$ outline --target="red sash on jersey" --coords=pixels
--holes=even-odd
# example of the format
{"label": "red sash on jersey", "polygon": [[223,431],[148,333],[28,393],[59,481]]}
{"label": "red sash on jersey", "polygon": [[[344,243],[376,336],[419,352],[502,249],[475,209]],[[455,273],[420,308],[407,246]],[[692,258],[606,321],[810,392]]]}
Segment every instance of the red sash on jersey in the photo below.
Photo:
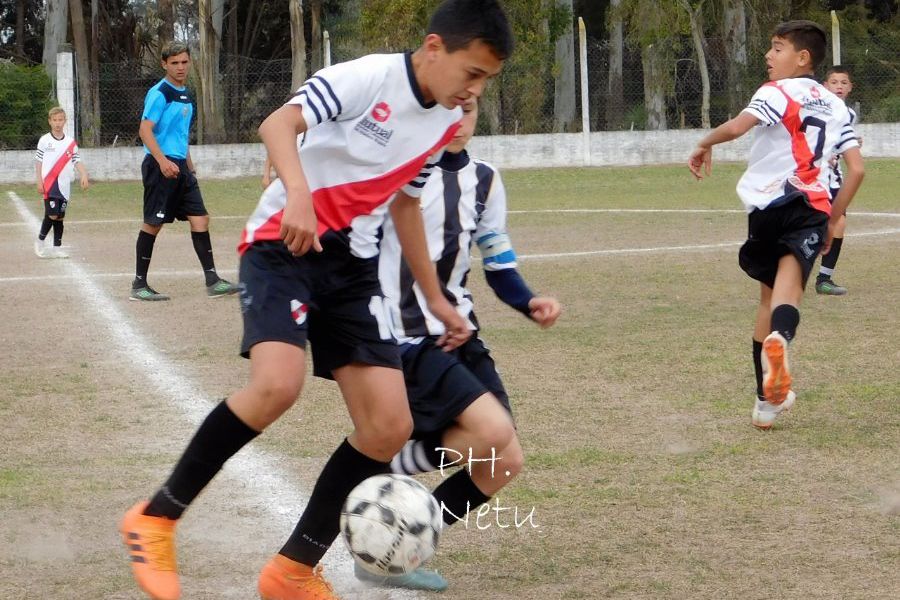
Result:
{"label": "red sash on jersey", "polygon": [[49,191],[53,184],[57,179],[60,173],[72,156],[71,152],[77,143],[74,139],[54,165],[43,181],[44,195],[44,199],[48,198]]}

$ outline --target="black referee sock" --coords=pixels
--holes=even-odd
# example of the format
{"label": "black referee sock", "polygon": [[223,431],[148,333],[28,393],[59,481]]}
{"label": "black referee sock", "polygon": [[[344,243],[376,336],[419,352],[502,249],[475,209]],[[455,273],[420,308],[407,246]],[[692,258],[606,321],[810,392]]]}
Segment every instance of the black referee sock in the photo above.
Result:
{"label": "black referee sock", "polygon": [[178,519],[196,497],[221,469],[225,462],[259,434],[240,420],[230,409],[224,400],[210,412],[197,431],[168,479],[151,500],[145,511],[147,515]]}
{"label": "black referee sock", "polygon": [[466,514],[490,500],[475,484],[466,468],[462,468],[442,483],[434,490],[433,494],[441,509],[445,525],[451,525],[460,520],[464,520]]}
{"label": "black referee sock", "polygon": [[753,359],[755,372],[757,391],[757,395],[760,399],[764,397],[763,390],[763,384],[762,353],[762,342],[753,339]]}
{"label": "black referee sock", "polygon": [[345,439],[325,465],[316,483],[306,509],[288,540],[279,553],[286,557],[309,566],[314,566],[319,562],[333,542],[339,532],[340,511],[347,496],[356,485],[371,476],[389,472],[389,465],[366,456],[351,446]]}
{"label": "black referee sock", "polygon": [[63,233],[64,229],[64,224],[62,219],[52,220],[52,224],[54,239],[54,246],[57,247],[61,246]]}
{"label": "black referee sock", "polygon": [[216,272],[213,255],[210,236],[208,231],[198,232],[192,230],[191,235],[194,248],[203,269],[207,287],[213,285],[220,279]]}
{"label": "black referee sock", "polygon": [[53,220],[49,216],[45,214],[40,229],[38,238],[42,241],[45,240],[50,230],[53,226]]}
{"label": "black referee sock", "polygon": [[774,308],[771,315],[771,331],[778,332],[789,342],[795,337],[796,332],[800,319],[800,314],[798,309],[791,305],[783,304]]}
{"label": "black referee sock", "polygon": [[133,282],[133,289],[139,289],[147,286],[147,276],[155,242],[156,236],[141,229],[139,233],[136,244],[136,263],[135,278]]}

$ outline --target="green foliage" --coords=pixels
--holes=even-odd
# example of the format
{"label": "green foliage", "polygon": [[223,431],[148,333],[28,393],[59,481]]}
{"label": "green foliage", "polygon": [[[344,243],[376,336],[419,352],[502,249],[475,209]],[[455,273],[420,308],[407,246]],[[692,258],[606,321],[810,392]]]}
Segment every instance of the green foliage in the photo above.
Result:
{"label": "green foliage", "polygon": [[42,66],[29,67],[17,65],[7,62],[0,61],[0,113],[3,117],[0,121],[0,149],[35,146],[40,136],[48,130],[47,112],[53,103],[51,96],[51,83]]}

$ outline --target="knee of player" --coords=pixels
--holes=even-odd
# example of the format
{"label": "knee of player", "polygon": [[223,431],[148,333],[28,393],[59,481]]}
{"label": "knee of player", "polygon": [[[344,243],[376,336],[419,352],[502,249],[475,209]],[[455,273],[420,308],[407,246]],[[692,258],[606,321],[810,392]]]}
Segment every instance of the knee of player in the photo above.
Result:
{"label": "knee of player", "polygon": [[399,411],[391,413],[386,412],[373,417],[369,423],[361,425],[358,429],[361,435],[370,440],[372,444],[381,447],[395,447],[399,449],[408,441],[413,430],[413,421],[410,414]]}
{"label": "knee of player", "polygon": [[283,379],[269,379],[263,382],[253,385],[262,410],[281,413],[290,408],[296,401],[299,395],[302,383],[292,378],[285,378]]}
{"label": "knee of player", "polygon": [[522,470],[524,466],[524,454],[521,446],[517,443],[510,443],[508,446],[499,452],[500,460],[498,463],[498,470],[505,474],[507,478],[511,479],[517,476]]}

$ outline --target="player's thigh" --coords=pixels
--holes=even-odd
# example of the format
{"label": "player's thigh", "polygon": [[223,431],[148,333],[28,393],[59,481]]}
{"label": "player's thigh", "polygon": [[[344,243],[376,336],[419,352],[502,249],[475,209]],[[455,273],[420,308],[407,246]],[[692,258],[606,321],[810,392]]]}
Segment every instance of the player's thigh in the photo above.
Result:
{"label": "player's thigh", "polygon": [[402,375],[400,369],[356,363],[336,368],[332,373],[342,393],[355,430],[351,437],[351,441],[357,449],[370,457],[385,461],[393,457],[408,439],[412,431],[412,423]]}
{"label": "player's thigh", "polygon": [[[509,410],[491,393],[485,393],[464,409],[456,418],[457,430],[445,438],[445,443],[450,447],[459,450],[455,445],[461,445],[465,451],[471,448],[474,454],[481,457],[498,455],[502,449],[509,445],[516,436],[514,424]],[[457,440],[464,443],[459,444]]]}
{"label": "player's thigh", "polygon": [[266,341],[254,345],[250,350],[250,382],[246,387],[232,395],[228,400],[229,407],[241,420],[256,431],[261,431],[277,419],[295,403],[301,391],[305,373],[305,351],[300,347],[282,342]]}

